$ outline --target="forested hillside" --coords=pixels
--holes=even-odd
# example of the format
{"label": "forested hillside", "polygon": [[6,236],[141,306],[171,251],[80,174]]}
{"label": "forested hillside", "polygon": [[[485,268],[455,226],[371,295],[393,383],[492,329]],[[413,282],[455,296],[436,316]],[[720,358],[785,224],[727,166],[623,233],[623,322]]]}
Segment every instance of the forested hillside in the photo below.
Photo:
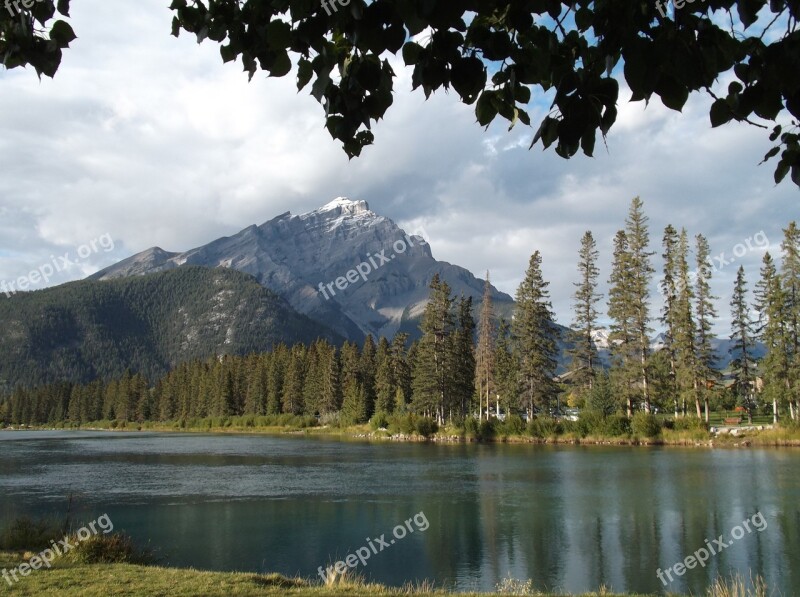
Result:
{"label": "forested hillside", "polygon": [[323,326],[296,312],[280,297],[258,284],[251,276],[234,270],[187,267],[152,275],[107,281],[82,281],[40,291],[0,297],[0,386],[33,385],[54,382],[86,382],[96,379],[118,379],[129,369],[153,381],[182,362],[222,354],[242,354],[269,350],[280,341],[310,343],[320,337],[338,344],[342,339]]}

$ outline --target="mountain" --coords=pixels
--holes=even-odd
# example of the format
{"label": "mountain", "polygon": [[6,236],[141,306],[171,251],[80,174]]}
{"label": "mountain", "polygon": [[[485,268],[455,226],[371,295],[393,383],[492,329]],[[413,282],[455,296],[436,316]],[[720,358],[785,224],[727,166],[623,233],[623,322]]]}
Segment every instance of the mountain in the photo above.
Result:
{"label": "mountain", "polygon": [[295,311],[280,297],[260,285],[251,276],[233,270],[183,267],[149,276],[124,278],[110,281],[79,281],[39,291],[0,296],[0,352],[0,385],[33,385],[61,381],[87,382],[97,377],[107,379],[119,377],[129,368],[152,379],[165,373],[179,362],[223,354],[242,354],[269,350],[277,343],[311,342],[320,337],[339,344],[343,338]]}
{"label": "mountain", "polygon": [[[477,317],[485,283],[462,267],[436,260],[426,239],[421,236],[408,234],[389,219],[371,211],[367,202],[338,198],[318,209],[297,216],[287,212],[259,226],[253,225],[232,236],[218,239],[200,247],[181,253],[168,252],[158,247],[151,248],[96,273],[91,278],[97,280],[108,280],[174,269],[190,265],[234,269],[250,274],[265,287],[284,297],[294,309],[329,327],[350,340],[361,341],[366,334],[391,337],[399,330],[418,337],[418,323],[428,299],[430,281],[435,273],[450,285],[455,296],[472,296]],[[510,296],[493,288],[493,299],[497,313],[509,319],[515,304]]]}
{"label": "mountain", "polygon": [[[733,341],[727,338],[714,338],[711,344],[715,354],[717,369],[724,370],[728,368],[732,359],[729,352],[734,343]],[[611,360],[609,345],[609,335],[610,331],[606,328],[599,328],[592,331],[592,340],[597,348],[601,362],[606,366],[610,366]],[[662,332],[650,339],[650,349],[654,352],[660,350],[666,346],[666,335]],[[753,356],[757,359],[762,358],[766,353],[766,347],[760,342],[756,342],[753,348]]]}

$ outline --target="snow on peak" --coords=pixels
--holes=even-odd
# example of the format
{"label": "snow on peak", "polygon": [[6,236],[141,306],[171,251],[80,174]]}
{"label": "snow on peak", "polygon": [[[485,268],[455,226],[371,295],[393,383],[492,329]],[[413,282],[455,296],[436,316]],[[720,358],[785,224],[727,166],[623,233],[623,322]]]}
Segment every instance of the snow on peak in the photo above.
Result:
{"label": "snow on peak", "polygon": [[335,210],[346,211],[352,214],[357,214],[369,211],[369,206],[367,202],[362,200],[356,201],[350,199],[346,197],[338,197],[328,203],[318,210],[319,212]]}

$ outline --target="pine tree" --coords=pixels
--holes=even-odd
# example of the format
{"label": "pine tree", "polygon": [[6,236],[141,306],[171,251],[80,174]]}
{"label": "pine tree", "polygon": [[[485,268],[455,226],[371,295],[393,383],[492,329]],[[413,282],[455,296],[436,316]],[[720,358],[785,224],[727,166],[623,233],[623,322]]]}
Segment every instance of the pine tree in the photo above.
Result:
{"label": "pine tree", "polygon": [[625,232],[621,230],[615,234],[612,268],[609,283],[608,315],[610,319],[609,347],[611,355],[611,367],[610,378],[616,392],[626,403],[627,416],[632,418],[634,407],[634,387],[637,377],[635,369],[635,343],[634,328],[635,324],[633,294],[633,284],[627,236]]}
{"label": "pine tree", "polygon": [[593,339],[593,333],[597,328],[598,311],[596,306],[603,296],[597,292],[599,273],[597,262],[599,254],[591,231],[586,231],[582,238],[580,247],[578,268],[580,281],[573,284],[576,288],[573,298],[574,311],[575,347],[570,353],[571,357],[571,369],[576,372],[576,383],[591,392],[595,376],[595,370],[598,359],[597,349]]}
{"label": "pine tree", "polygon": [[648,371],[648,362],[650,347],[649,285],[654,270],[649,261],[653,253],[648,251],[649,240],[648,219],[643,212],[643,202],[637,197],[632,200],[624,230],[617,233],[614,244],[614,260],[610,282],[609,301],[609,316],[612,320],[610,339],[613,347],[612,353],[615,357],[615,377],[623,383],[622,391],[627,399],[628,417],[633,415],[634,388],[638,386],[646,413],[651,411]]}
{"label": "pine tree", "polygon": [[[390,351],[392,370],[392,377],[396,386],[395,395],[395,409],[404,410],[412,394],[412,380],[410,360],[410,356],[406,349],[406,344],[409,337],[407,333],[399,332],[393,338]],[[402,402],[398,399],[402,397]]]}
{"label": "pine tree", "polygon": [[320,374],[321,378],[320,385],[320,395],[318,407],[320,414],[326,414],[333,413],[339,410],[342,402],[342,398],[340,380],[340,365],[336,349],[325,341],[320,341]]}
{"label": "pine tree", "polygon": [[451,401],[453,366],[452,337],[455,325],[452,310],[453,300],[450,293],[450,286],[435,274],[430,284],[431,294],[420,325],[422,335],[419,341],[413,366],[413,398],[412,403],[415,411],[429,416],[434,415],[441,426],[444,422],[444,417],[447,407]]}
{"label": "pine tree", "polygon": [[695,299],[695,325],[696,331],[694,352],[695,378],[700,381],[699,390],[704,403],[705,421],[709,422],[709,402],[710,394],[719,379],[720,375],[716,365],[716,357],[713,345],[714,336],[713,329],[713,322],[718,318],[714,302],[718,298],[711,294],[710,283],[712,276],[712,265],[708,241],[703,235],[699,234],[695,238],[696,242]]}
{"label": "pine tree", "polygon": [[786,301],[787,339],[789,355],[788,379],[787,383],[790,417],[795,421],[798,417],[798,401],[800,397],[800,230],[793,220],[784,231],[784,238],[781,245],[782,253],[782,261],[781,282]]}
{"label": "pine tree", "polygon": [[677,294],[674,307],[675,311],[675,330],[674,345],[677,362],[678,386],[682,393],[691,393],[694,399],[697,418],[702,418],[700,399],[700,380],[697,375],[695,341],[696,333],[693,311],[694,290],[689,269],[689,245],[687,232],[682,228],[679,239],[676,264],[677,268]]}
{"label": "pine tree", "polygon": [[479,418],[482,419],[483,405],[484,400],[488,413],[490,396],[495,393],[494,371],[495,329],[494,313],[491,294],[491,287],[488,270],[487,271],[479,320],[478,335],[478,341],[475,356],[475,385],[477,389]]}
{"label": "pine tree", "polygon": [[546,415],[550,413],[551,400],[557,395],[558,387],[554,380],[557,363],[557,349],[556,340],[558,332],[553,323],[554,317],[547,289],[549,282],[544,281],[541,268],[542,261],[540,254],[537,250],[531,257],[526,275],[517,290],[515,315],[512,325],[520,366],[520,374],[523,395],[527,398],[529,418],[533,416],[534,406],[545,411]]}
{"label": "pine tree", "polygon": [[755,368],[752,345],[753,338],[751,321],[747,299],[747,284],[745,278],[744,268],[740,266],[737,272],[733,295],[731,300],[732,332],[731,338],[734,342],[729,352],[733,358],[731,365],[741,405],[748,411],[748,422],[752,423],[752,413],[754,408],[753,391]]}
{"label": "pine tree", "polygon": [[297,415],[302,413],[303,405],[303,394],[305,370],[305,357],[306,351],[304,346],[299,344],[292,347],[289,357],[282,392],[282,412],[284,413]]}
{"label": "pine tree", "polygon": [[678,383],[677,362],[675,339],[677,324],[677,314],[678,288],[677,284],[678,272],[678,263],[677,254],[679,241],[677,232],[671,224],[665,228],[662,244],[664,251],[662,255],[664,263],[663,276],[660,287],[664,300],[664,306],[660,320],[665,329],[663,350],[668,354],[670,367],[669,376],[675,414],[676,418],[679,413],[679,404],[680,388]]}
{"label": "pine tree", "polygon": [[778,423],[778,405],[782,403],[788,393],[787,386],[790,354],[786,329],[788,321],[786,314],[787,301],[778,272],[770,253],[766,252],[762,260],[762,267],[760,271],[760,279],[755,288],[755,308],[758,314],[756,334],[766,348],[766,353],[761,363],[761,367],[764,384],[763,391],[766,398],[772,401],[773,409],[773,423]]}
{"label": "pine tree", "polygon": [[513,348],[514,344],[509,324],[505,319],[501,319],[499,325],[494,359],[495,365],[495,378],[496,392],[500,396],[500,400],[508,413],[519,408],[519,397],[520,393],[519,382],[519,365],[516,352]]}
{"label": "pine tree", "polygon": [[364,391],[366,403],[367,419],[373,415],[375,398],[376,348],[372,335],[368,334],[365,340],[361,355],[360,364],[360,378]]}
{"label": "pine tree", "polygon": [[[458,326],[453,335],[452,352],[453,374],[452,378],[453,392],[453,400],[449,409],[457,409],[461,421],[466,417],[468,407],[475,393],[476,364],[474,339],[475,331],[475,323],[472,313],[472,297],[466,297],[462,296],[458,303]],[[452,411],[448,410],[448,414],[452,419]]]}
{"label": "pine tree", "polygon": [[650,264],[650,257],[654,254],[648,251],[649,242],[648,219],[643,212],[643,204],[640,198],[636,197],[632,201],[628,217],[626,221],[626,229],[632,277],[632,298],[634,333],[634,344],[640,368],[639,373],[645,412],[651,412],[648,372],[648,360],[650,348],[650,339],[649,290],[650,281],[654,270]]}
{"label": "pine tree", "polygon": [[376,355],[375,392],[376,397],[375,406],[375,412],[388,413],[392,413],[396,394],[396,386],[395,382],[389,343],[385,337],[381,337],[377,348]]}

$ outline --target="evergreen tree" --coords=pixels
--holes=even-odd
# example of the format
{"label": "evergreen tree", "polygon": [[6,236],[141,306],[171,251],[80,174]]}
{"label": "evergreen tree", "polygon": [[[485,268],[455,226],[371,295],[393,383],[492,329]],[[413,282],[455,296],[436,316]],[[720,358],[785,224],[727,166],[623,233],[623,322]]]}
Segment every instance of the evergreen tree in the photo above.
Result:
{"label": "evergreen tree", "polygon": [[761,363],[763,382],[763,392],[766,398],[773,403],[773,423],[778,423],[778,405],[783,403],[788,393],[788,377],[790,353],[787,334],[786,297],[782,287],[782,282],[770,253],[766,252],[763,258],[760,273],[760,279],[755,288],[755,308],[758,314],[756,335],[765,345],[766,353]]}
{"label": "evergreen tree", "polygon": [[495,325],[489,274],[487,270],[478,328],[478,340],[475,355],[475,385],[477,389],[479,419],[482,419],[483,403],[485,402],[488,413],[490,396],[495,393],[494,367],[495,339]]}
{"label": "evergreen tree", "polygon": [[507,413],[520,408],[519,399],[520,394],[519,381],[519,364],[516,352],[513,348],[514,344],[509,324],[505,319],[501,319],[499,325],[494,359],[495,365],[495,378],[496,392],[500,396],[500,400]]}
{"label": "evergreen tree", "polygon": [[676,346],[675,339],[677,329],[678,309],[678,290],[677,279],[679,275],[678,269],[678,233],[672,225],[668,225],[665,229],[662,243],[664,251],[662,255],[664,263],[663,276],[660,287],[664,300],[664,306],[662,311],[661,324],[665,327],[664,340],[664,350],[669,358],[670,369],[669,374],[669,381],[671,388],[675,417],[679,415],[679,398],[681,391],[678,383]]}
{"label": "evergreen tree", "polygon": [[474,340],[475,332],[475,323],[472,313],[472,297],[466,297],[462,296],[458,303],[458,326],[453,335],[452,348],[453,376],[452,380],[453,388],[453,399],[448,413],[452,419],[452,410],[457,409],[461,420],[465,418],[471,401],[475,393],[476,364]]}
{"label": "evergreen tree", "polygon": [[598,311],[596,306],[603,296],[597,292],[599,273],[597,262],[599,255],[594,238],[591,231],[586,231],[581,240],[578,267],[580,281],[573,284],[576,288],[573,298],[575,339],[575,348],[570,352],[571,358],[570,369],[576,373],[576,383],[590,392],[593,386],[598,358],[597,349],[593,339],[593,333],[597,328]]}
{"label": "evergreen tree", "polygon": [[390,351],[392,370],[392,377],[396,386],[395,395],[395,409],[404,410],[412,394],[412,380],[410,360],[410,355],[406,350],[406,344],[408,340],[408,334],[399,331],[393,338]]}
{"label": "evergreen tree", "polygon": [[731,302],[732,330],[731,338],[734,342],[729,352],[733,358],[731,366],[740,403],[748,412],[748,421],[752,424],[752,414],[754,407],[753,391],[755,371],[755,364],[753,358],[753,346],[752,324],[747,299],[747,285],[744,269],[741,265],[738,269]]}
{"label": "evergreen tree", "polygon": [[674,307],[675,311],[675,331],[674,344],[677,361],[678,387],[683,394],[691,393],[694,399],[696,412],[698,419],[702,418],[700,399],[700,385],[701,381],[697,375],[695,342],[696,338],[696,332],[693,311],[694,291],[689,269],[689,245],[687,232],[683,228],[679,236],[677,258],[677,294]]}
{"label": "evergreen tree", "polygon": [[390,413],[393,411],[396,394],[396,385],[394,379],[394,374],[390,346],[385,337],[381,337],[376,351],[375,396],[376,394],[375,407],[375,412]]}
{"label": "evergreen tree", "polygon": [[524,279],[518,288],[516,296],[516,311],[512,326],[520,365],[521,389],[527,400],[529,417],[533,417],[534,407],[545,410],[546,415],[550,413],[551,400],[557,395],[558,387],[554,379],[557,363],[557,349],[556,340],[558,333],[553,323],[554,318],[547,288],[550,283],[543,280],[540,252],[536,251],[530,258],[528,270]]}
{"label": "evergreen tree", "polygon": [[282,412],[284,413],[297,415],[302,413],[303,405],[303,400],[305,356],[306,351],[303,346],[298,344],[292,347],[289,357],[288,364],[284,381],[282,395]]}
{"label": "evergreen tree", "polygon": [[786,302],[785,312],[787,324],[786,329],[789,358],[787,381],[788,400],[790,412],[790,417],[795,421],[798,417],[798,401],[800,397],[800,230],[793,220],[784,231],[784,238],[781,245],[782,253],[782,261],[781,282]]}
{"label": "evergreen tree", "polygon": [[709,243],[703,235],[696,235],[695,306],[695,326],[696,330],[695,343],[695,379],[699,380],[699,390],[704,403],[705,421],[709,421],[709,403],[710,395],[719,379],[720,375],[716,365],[716,357],[713,345],[714,336],[713,329],[713,322],[718,318],[714,302],[718,298],[711,294],[710,283],[712,276],[712,266]]}
{"label": "evergreen tree", "polygon": [[611,368],[610,377],[615,393],[625,400],[627,416],[632,418],[635,398],[634,387],[637,377],[635,367],[635,339],[634,332],[635,320],[633,296],[633,284],[627,236],[625,232],[621,230],[615,234],[612,268],[609,283],[608,315],[610,319],[609,347],[611,355]]}
{"label": "evergreen tree", "polygon": [[376,347],[372,335],[368,334],[365,340],[361,355],[360,366],[360,377],[364,391],[366,406],[367,418],[371,417],[374,411],[375,393],[376,357]]}
{"label": "evergreen tree", "polygon": [[438,423],[443,425],[445,413],[452,403],[453,385],[453,361],[452,338],[455,325],[452,309],[453,301],[448,283],[440,280],[438,273],[434,275],[430,284],[431,294],[420,325],[422,334],[417,346],[416,357],[413,364],[413,395],[412,404],[415,411],[430,416],[435,416]]}
{"label": "evergreen tree", "polygon": [[619,371],[617,376],[624,385],[622,389],[627,398],[629,417],[633,412],[634,388],[638,387],[646,413],[651,411],[648,371],[648,362],[650,347],[649,285],[654,270],[649,261],[653,253],[648,251],[649,242],[648,219],[643,212],[643,202],[637,197],[632,200],[627,219],[625,231],[616,233],[614,248],[614,261],[610,283],[609,302],[609,315],[612,320],[611,340],[614,346],[615,366]]}

